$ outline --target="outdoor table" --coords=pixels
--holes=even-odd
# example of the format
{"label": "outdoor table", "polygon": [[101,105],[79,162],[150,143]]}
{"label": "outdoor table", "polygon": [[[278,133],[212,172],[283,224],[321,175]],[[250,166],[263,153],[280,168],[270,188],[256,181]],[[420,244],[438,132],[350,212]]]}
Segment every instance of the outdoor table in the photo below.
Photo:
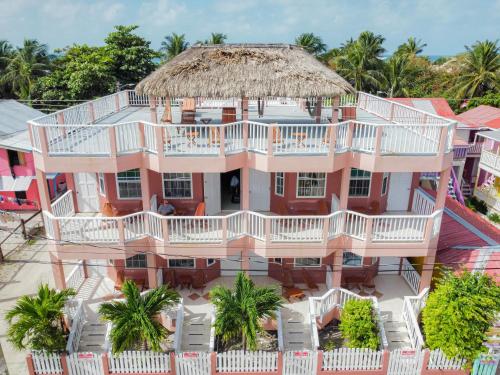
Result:
{"label": "outdoor table", "polygon": [[304,141],[307,139],[307,133],[303,132],[293,132],[292,135],[293,136],[296,138],[297,146],[300,147],[305,147]]}
{"label": "outdoor table", "polygon": [[286,288],[286,297],[290,300],[302,300],[305,296],[304,292],[301,289],[294,287],[290,288]]}

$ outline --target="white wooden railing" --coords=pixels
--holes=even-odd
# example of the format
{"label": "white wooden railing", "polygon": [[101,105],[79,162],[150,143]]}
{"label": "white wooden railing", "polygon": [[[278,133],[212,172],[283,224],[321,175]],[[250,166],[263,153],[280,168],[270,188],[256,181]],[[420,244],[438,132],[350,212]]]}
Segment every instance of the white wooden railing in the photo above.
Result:
{"label": "white wooden railing", "polygon": [[235,372],[250,372],[254,373],[261,372],[267,372],[276,371],[278,367],[278,352],[254,351],[227,351],[229,352],[217,353],[217,365],[216,363],[217,372],[221,373],[228,372],[234,373]]}
{"label": "white wooden railing", "polygon": [[177,306],[176,315],[175,331],[174,336],[174,349],[176,352],[180,352],[181,350],[182,333],[183,329],[184,317],[184,309],[183,300],[181,297]]}
{"label": "white wooden railing", "polygon": [[214,351],[215,347],[215,325],[216,317],[215,310],[213,307],[210,312],[210,316],[211,320],[210,324],[211,330],[210,328],[209,347],[209,351],[212,352]]}
{"label": "white wooden railing", "polygon": [[35,375],[44,375],[63,374],[63,369],[59,353],[50,353],[35,351],[31,353],[32,357]]}
{"label": "white wooden railing", "polygon": [[425,288],[418,296],[404,296],[402,315],[407,328],[407,330],[412,348],[419,350],[424,347],[424,340],[422,335],[420,329],[418,322],[418,317],[421,311],[424,306],[429,292],[429,288]]}
{"label": "white wooden railing", "polygon": [[[323,242],[341,235],[345,235],[359,240],[381,243],[404,242],[423,242],[429,234],[426,227],[433,225],[439,231],[440,212],[436,212],[431,215],[367,215],[352,211],[338,211],[328,215],[294,216],[268,216],[249,211],[241,211],[224,216],[162,216],[151,211],[141,212],[119,217],[88,217],[82,216],[56,217],[50,213],[43,211],[48,237],[74,243],[111,243],[128,242],[147,236],[170,243],[224,243],[243,236],[249,236],[262,241],[268,240],[273,243]],[[372,235],[367,237],[367,232]]]}
{"label": "white wooden railing", "polygon": [[171,370],[169,353],[148,351],[126,351],[118,355],[114,355],[110,352],[108,356],[109,369],[110,373],[166,373]]}
{"label": "white wooden railing", "polygon": [[494,171],[498,175],[500,176],[500,154],[495,153],[491,151],[485,150],[483,149],[481,153],[480,162],[480,163]]}
{"label": "white wooden railing", "polygon": [[277,336],[278,334],[278,350],[280,351],[284,351],[284,346],[283,329],[283,325],[281,309],[280,307],[276,312]]}
{"label": "white wooden railing", "polygon": [[72,190],[68,190],[56,200],[51,204],[52,214],[57,217],[62,217],[73,216],[75,213]]}
{"label": "white wooden railing", "polygon": [[68,288],[73,288],[76,292],[79,289],[85,280],[85,273],[84,269],[83,260],[82,260],[77,263],[77,264],[72,270],[65,280],[67,289]]}
{"label": "white wooden railing", "polygon": [[369,349],[355,348],[341,348],[331,351],[323,352],[323,360],[322,367],[323,371],[348,371],[371,370],[377,370],[382,368],[383,351],[374,351]]}
{"label": "white wooden railing", "polygon": [[429,361],[427,367],[428,369],[439,370],[459,370],[463,369],[465,364],[466,364],[466,360],[462,359],[453,358],[449,358],[439,349],[435,350],[430,351]]}
{"label": "white wooden railing", "polygon": [[422,215],[431,215],[434,211],[435,203],[421,188],[417,188],[414,192],[413,200],[412,205],[412,212]]}
{"label": "white wooden railing", "polygon": [[418,294],[420,285],[420,276],[413,266],[408,260],[405,256],[402,259],[402,265],[401,274],[415,294]]}
{"label": "white wooden railing", "polygon": [[81,336],[86,319],[85,309],[84,308],[82,299],[78,299],[78,306],[72,320],[70,332],[67,343],[66,347],[66,351],[70,354],[77,351],[80,342]]}

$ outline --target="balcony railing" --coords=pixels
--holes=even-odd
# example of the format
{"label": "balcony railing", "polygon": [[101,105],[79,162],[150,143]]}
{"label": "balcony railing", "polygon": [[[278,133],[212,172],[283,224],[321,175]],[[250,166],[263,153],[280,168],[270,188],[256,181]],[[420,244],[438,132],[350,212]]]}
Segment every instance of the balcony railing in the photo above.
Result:
{"label": "balcony railing", "polygon": [[[348,151],[384,155],[439,155],[451,152],[454,129],[453,123],[443,118],[364,93],[358,94],[358,106],[388,120],[385,124],[354,121],[320,124],[303,123],[275,124],[247,121],[241,121],[228,124],[156,124],[146,121],[135,121],[105,125],[105,118],[129,106],[149,106],[150,98],[138,95],[131,91],[123,91],[30,121],[30,125],[33,148],[36,152],[52,156],[79,156],[83,155],[112,157],[119,155],[142,152],[166,156],[185,156],[228,155],[234,153],[248,151],[273,155],[328,155]],[[234,99],[215,99],[197,98],[201,105],[219,105],[224,101]],[[289,98],[271,98],[269,104],[292,105],[297,101]],[[165,105],[165,98],[155,98],[159,106]],[[171,105],[178,105],[182,99],[171,98]]]}
{"label": "balcony railing", "polygon": [[483,150],[481,154],[480,160],[480,164],[481,164],[489,168],[495,175],[500,177],[500,154],[495,153],[491,151],[485,150]]}

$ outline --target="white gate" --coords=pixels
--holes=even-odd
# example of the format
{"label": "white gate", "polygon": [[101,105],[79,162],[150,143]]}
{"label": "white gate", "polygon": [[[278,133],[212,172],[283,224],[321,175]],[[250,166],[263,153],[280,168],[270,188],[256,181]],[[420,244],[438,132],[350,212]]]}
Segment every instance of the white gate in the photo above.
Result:
{"label": "white gate", "polygon": [[317,373],[317,353],[312,351],[289,351],[284,353],[283,360],[283,375],[309,375]]}
{"label": "white gate", "polygon": [[75,173],[74,176],[75,180],[75,184],[77,195],[77,200],[79,212],[99,212],[99,199],[97,191],[97,175],[94,173]]}
{"label": "white gate", "polygon": [[104,375],[101,356],[97,354],[89,352],[83,352],[79,353],[74,353],[67,356],[67,362],[69,371],[69,375]]}
{"label": "white gate", "polygon": [[214,215],[220,213],[221,209],[221,180],[220,173],[203,173],[204,185],[204,193],[205,211],[207,216]]}
{"label": "white gate", "polygon": [[402,172],[404,173],[391,173],[390,176],[388,196],[387,211],[407,211],[408,208],[411,186],[413,176],[412,173]]}
{"label": "white gate", "polygon": [[387,374],[390,375],[418,375],[421,373],[424,354],[424,352],[420,350],[410,349],[397,349],[390,352],[389,366]]}
{"label": "white gate", "polygon": [[184,352],[176,355],[176,375],[210,375],[211,369],[210,354],[201,352]]}
{"label": "white gate", "polygon": [[249,200],[250,210],[257,211],[270,211],[270,172],[264,172],[252,169],[249,169]]}

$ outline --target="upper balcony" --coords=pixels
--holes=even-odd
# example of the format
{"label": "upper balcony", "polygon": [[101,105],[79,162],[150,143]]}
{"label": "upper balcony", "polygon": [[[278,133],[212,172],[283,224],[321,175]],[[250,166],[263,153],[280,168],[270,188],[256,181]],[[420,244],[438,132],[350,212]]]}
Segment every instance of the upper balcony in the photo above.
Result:
{"label": "upper balcony", "polygon": [[[182,123],[182,99],[171,99],[167,104],[164,98],[152,99],[136,95],[134,91],[123,91],[29,121],[36,167],[47,172],[114,172],[142,167],[162,172],[221,172],[246,166],[259,170],[292,172],[308,170],[331,172],[346,167],[353,167],[376,172],[441,171],[451,164],[453,149],[454,122],[429,113],[365,93],[341,98],[340,104],[341,122],[331,123],[332,117],[311,118],[306,100],[285,98],[263,99],[264,113],[259,116],[257,100],[249,100],[249,119],[244,121],[234,113],[231,123],[223,123],[222,108],[230,107],[236,114],[241,107],[241,99],[214,99],[196,98],[194,123]],[[171,108],[172,123],[155,123],[155,119],[163,114],[166,107]],[[336,107],[332,109],[332,100],[322,100],[323,113],[335,113]]]}
{"label": "upper balcony", "polygon": [[254,249],[258,255],[266,257],[326,257],[339,248],[349,249],[361,256],[426,256],[430,247],[429,243],[439,234],[442,211],[434,210],[434,203],[422,190],[415,191],[411,210],[407,212],[389,212],[378,215],[368,215],[348,210],[335,211],[328,215],[285,216],[251,211],[239,211],[229,214],[210,216],[162,216],[153,211],[145,211],[118,217],[80,215],[75,213],[72,191],[68,192],[52,204],[52,214],[44,210],[43,215],[48,237],[56,240],[55,250],[60,258],[88,257],[92,259],[101,258],[122,258],[126,255],[147,248],[161,255],[206,257],[208,255],[217,258],[239,254],[242,248]]}
{"label": "upper balcony", "polygon": [[479,167],[489,173],[497,177],[500,177],[500,129],[495,131],[487,131],[478,133],[479,137],[485,140],[482,144],[482,147]]}

